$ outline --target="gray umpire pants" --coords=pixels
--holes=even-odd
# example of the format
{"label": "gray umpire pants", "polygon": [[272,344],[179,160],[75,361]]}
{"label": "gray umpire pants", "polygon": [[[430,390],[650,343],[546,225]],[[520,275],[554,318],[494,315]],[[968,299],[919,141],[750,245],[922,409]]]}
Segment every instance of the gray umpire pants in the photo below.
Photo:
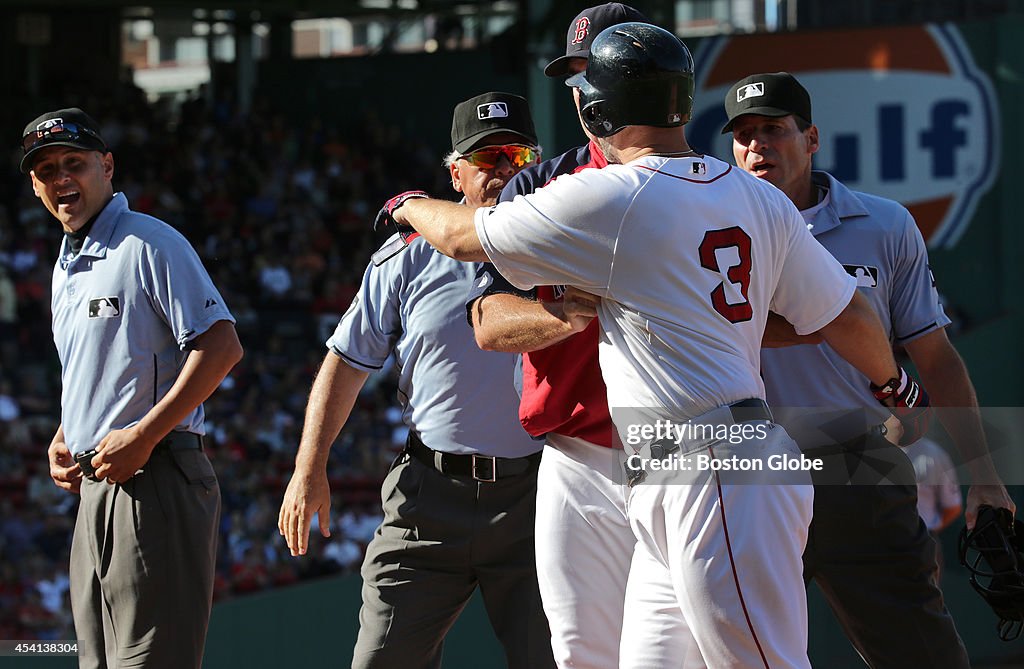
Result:
{"label": "gray umpire pants", "polygon": [[[816,582],[851,642],[872,669],[970,669],[969,658],[937,585],[936,544],[919,516],[913,466],[902,450],[877,435],[871,435],[836,454],[848,478],[862,485],[845,485],[833,475],[825,485],[816,476],[813,516],[804,557],[804,578]],[[877,482],[882,476],[900,483]],[[807,449],[807,455],[830,449]],[[826,467],[835,462],[835,458],[825,457]]]}
{"label": "gray umpire pants", "polygon": [[354,651],[352,669],[432,669],[440,667],[444,637],[479,585],[489,620],[504,649],[509,669],[545,669],[554,667],[548,625],[543,612],[537,580],[533,538],[535,512],[537,469],[489,483],[445,475],[403,452],[387,476],[381,489],[385,518],[368,547],[362,569],[363,583],[359,633]]}
{"label": "gray umpire pants", "polygon": [[214,470],[203,451],[194,447],[199,437],[182,433],[175,445],[191,439],[191,448],[176,451],[163,444],[157,447],[141,472],[120,486],[84,480],[70,557],[70,594],[81,669],[198,669],[201,664],[211,607],[220,507],[220,492]]}

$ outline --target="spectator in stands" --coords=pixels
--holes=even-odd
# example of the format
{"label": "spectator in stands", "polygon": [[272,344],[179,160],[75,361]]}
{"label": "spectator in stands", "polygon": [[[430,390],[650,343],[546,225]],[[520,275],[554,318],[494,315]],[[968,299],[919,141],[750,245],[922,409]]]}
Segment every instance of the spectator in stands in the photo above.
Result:
{"label": "spectator in stands", "polygon": [[905,453],[912,461],[917,479],[919,515],[937,543],[937,561],[939,569],[936,578],[940,579],[943,563],[941,545],[939,534],[959,517],[962,510],[962,495],[952,460],[944,448],[932,439],[925,437],[905,448]]}
{"label": "spectator in stands", "polygon": [[17,419],[21,416],[21,409],[13,390],[13,385],[10,380],[5,377],[0,376],[0,422],[11,422]]}
{"label": "spectator in stands", "polygon": [[18,299],[15,285],[6,266],[0,260],[0,369],[13,369],[16,352],[17,330],[17,317]]}

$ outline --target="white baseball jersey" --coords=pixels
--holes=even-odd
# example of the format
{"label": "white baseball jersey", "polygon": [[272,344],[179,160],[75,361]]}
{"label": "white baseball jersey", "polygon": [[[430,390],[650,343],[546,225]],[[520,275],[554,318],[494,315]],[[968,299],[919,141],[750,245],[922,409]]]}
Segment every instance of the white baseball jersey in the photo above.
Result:
{"label": "white baseball jersey", "polygon": [[[598,315],[603,329],[599,357],[615,423],[626,423],[614,409],[642,408],[675,418],[693,417],[738,400],[765,397],[759,374],[760,345],[769,308],[785,316],[801,334],[816,331],[834,319],[850,301],[856,282],[809,234],[798,211],[782,192],[716,159],[651,157],[560,177],[543,189],[476,214],[477,233],[492,263],[511,282],[524,288],[539,284],[570,284],[602,297]],[[806,667],[806,604],[802,587],[800,559],[811,515],[813,494],[808,475],[795,485],[720,485],[716,476],[676,485],[642,484],[631,488],[627,512],[637,541],[625,596],[626,618],[619,655],[621,666],[638,669],[672,666],[769,666]],[[703,446],[705,454],[794,454],[798,450],[781,427],[774,427],[761,442],[719,443]],[[773,555],[773,579],[763,579],[764,555]],[[628,443],[628,424],[617,424],[624,443]]]}
{"label": "white baseball jersey", "polygon": [[513,283],[524,288],[545,284],[569,284],[603,297],[598,315],[602,324],[601,363],[612,407],[669,407],[690,417],[745,398],[764,398],[764,389],[759,374],[761,340],[769,308],[787,318],[800,334],[812,333],[832,321],[849,303],[857,282],[810,235],[797,209],[782,192],[712,157],[671,158],[650,156],[629,163],[562,176],[535,193],[477,212],[476,228],[483,247],[498,270]]}

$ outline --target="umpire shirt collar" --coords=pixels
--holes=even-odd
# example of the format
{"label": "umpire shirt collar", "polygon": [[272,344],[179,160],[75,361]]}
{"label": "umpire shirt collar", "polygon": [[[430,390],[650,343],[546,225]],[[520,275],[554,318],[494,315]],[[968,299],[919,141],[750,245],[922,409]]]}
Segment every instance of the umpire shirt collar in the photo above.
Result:
{"label": "umpire shirt collar", "polygon": [[[97,216],[88,233],[86,239],[78,256],[85,256],[97,258],[105,257],[113,234],[121,214],[128,211],[128,204],[125,194],[118,192],[111,198]],[[61,259],[68,260],[71,249],[66,236],[62,243],[60,255]]]}
{"label": "umpire shirt collar", "polygon": [[812,180],[816,186],[827,188],[830,196],[830,204],[820,210],[811,222],[811,231],[814,236],[839,226],[844,219],[870,215],[859,196],[829,174],[823,171],[813,171]]}

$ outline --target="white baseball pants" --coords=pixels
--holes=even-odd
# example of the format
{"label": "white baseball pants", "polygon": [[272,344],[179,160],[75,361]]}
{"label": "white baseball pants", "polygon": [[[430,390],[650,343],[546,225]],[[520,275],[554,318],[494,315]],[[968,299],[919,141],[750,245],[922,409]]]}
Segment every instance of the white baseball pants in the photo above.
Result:
{"label": "white baseball pants", "polygon": [[599,446],[578,438],[549,434],[538,476],[535,544],[538,578],[544,610],[550,626],[554,656],[558,667],[578,669],[618,669],[620,634],[627,581],[635,539],[627,518],[625,504],[628,489],[623,483],[623,451]]}
{"label": "white baseball pants", "polygon": [[[779,477],[767,471],[762,478],[745,474],[741,483],[723,483],[729,476],[708,471],[701,476],[652,477],[630,489],[627,510],[637,541],[628,582],[620,656],[621,669],[663,669],[670,667],[725,669],[811,669],[807,654],[807,610],[801,558],[812,513],[813,491],[809,475],[791,472]],[[767,437],[735,444],[717,443],[702,450],[718,459],[754,457],[765,459],[773,453],[799,457],[799,449],[780,426],[772,426]]]}

